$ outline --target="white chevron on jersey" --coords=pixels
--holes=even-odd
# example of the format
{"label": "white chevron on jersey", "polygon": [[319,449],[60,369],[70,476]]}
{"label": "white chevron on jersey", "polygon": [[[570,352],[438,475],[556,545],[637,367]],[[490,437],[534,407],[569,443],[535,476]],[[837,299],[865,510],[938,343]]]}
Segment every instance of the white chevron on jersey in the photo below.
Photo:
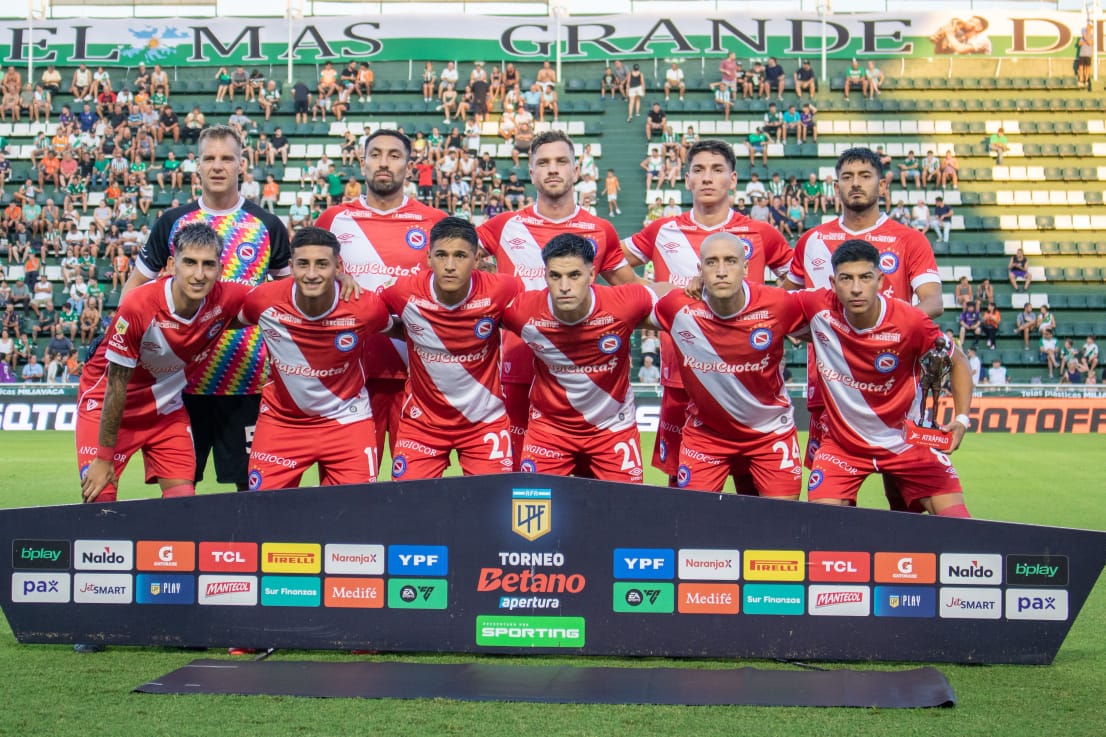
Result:
{"label": "white chevron on jersey", "polygon": [[[655,240],[657,247],[653,259],[661,258],[667,267],[668,275],[667,281],[678,287],[685,287],[692,278],[699,275],[699,249],[692,244],[684,231],[680,229],[678,220],[674,219],[660,227]],[[623,244],[641,261],[646,262],[651,260],[634,245],[632,237],[624,239]],[[720,229],[716,232],[724,232]]]}
{"label": "white chevron on jersey", "polygon": [[351,209],[337,212],[328,228],[337,238],[341,246],[343,272],[352,276],[363,289],[374,291],[393,282],[397,277],[413,273],[418,269],[387,265],[366,231],[354,218]]}
{"label": "white chevron on jersey", "polygon": [[410,300],[404,308],[401,318],[408,327],[408,332],[426,372],[441,395],[471,423],[489,422],[503,416],[505,412],[503,400],[492,392],[469,373],[465,366],[466,362],[471,363],[485,359],[489,346],[485,343],[479,356],[457,356],[451,353],[434,330],[432,325]]}
{"label": "white chevron on jersey", "polygon": [[539,290],[546,287],[545,276],[545,265],[541,255],[544,244],[539,244],[531,232],[518,218],[506,221],[500,240],[501,247],[506,250],[506,257],[514,267],[513,275],[522,280],[527,291]]}
{"label": "white chevron on jersey", "polygon": [[[137,362],[112,350],[109,343],[106,356],[109,362],[131,368],[142,367],[154,378],[153,384],[147,388],[152,393],[158,413],[164,415],[183,407],[181,396],[187,382],[184,370],[188,362],[175,354],[170,343],[155,319],[150,322],[142,336],[142,349]],[[175,316],[181,323],[190,324],[195,318],[188,320]],[[166,290],[170,289],[168,280]],[[171,296],[167,295],[171,305]]]}

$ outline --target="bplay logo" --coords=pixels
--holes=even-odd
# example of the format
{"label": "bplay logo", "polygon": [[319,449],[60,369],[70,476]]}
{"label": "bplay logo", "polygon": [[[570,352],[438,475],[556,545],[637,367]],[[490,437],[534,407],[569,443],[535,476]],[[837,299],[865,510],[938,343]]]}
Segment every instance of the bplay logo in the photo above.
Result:
{"label": "bplay logo", "polygon": [[49,574],[37,573],[18,572],[12,574],[11,599],[12,603],[66,603],[70,602],[71,580],[68,573]]}
{"label": "bplay logo", "polygon": [[388,607],[395,609],[426,609],[443,610],[447,608],[448,602],[448,583],[445,579],[425,578],[389,578],[388,583]]}
{"label": "bplay logo", "polygon": [[871,572],[871,561],[870,554],[866,552],[834,551],[811,551],[809,555],[808,570],[808,579],[813,582],[844,582],[865,583],[870,580]]}
{"label": "bplay logo", "polygon": [[803,581],[806,573],[805,555],[804,551],[786,550],[746,550],[744,562],[744,578],[749,581]]}
{"label": "bplay logo", "polygon": [[553,617],[549,616],[517,617],[494,615],[479,615],[476,620],[476,645],[488,647],[536,648],[582,648],[585,644],[585,619],[581,617]]}
{"label": "bplay logo", "polygon": [[383,608],[385,601],[384,579],[376,578],[362,578],[328,577],[324,579],[324,606],[334,608]]}
{"label": "bplay logo", "polygon": [[800,585],[776,584],[746,584],[744,588],[743,607],[744,613],[748,615],[803,615],[806,609],[804,587]]}
{"label": "bplay logo", "polygon": [[1008,588],[1006,592],[1005,600],[1006,606],[1006,618],[1010,620],[1037,620],[1064,621],[1068,619],[1068,594],[1067,590],[1047,589],[1022,589]]}
{"label": "bplay logo", "polygon": [[200,575],[198,579],[197,596],[199,605],[240,606],[256,606],[258,601],[258,582],[255,576]]}
{"label": "bplay logo", "polygon": [[263,572],[272,573],[287,573],[318,574],[321,569],[321,545],[314,543],[289,543],[267,542],[262,544],[261,555],[261,568]]}
{"label": "bplay logo", "polygon": [[613,552],[613,569],[615,578],[626,578],[651,580],[664,579],[672,579],[675,574],[675,555],[673,549],[655,549],[616,548]]}
{"label": "bplay logo", "polygon": [[189,575],[138,574],[136,582],[136,604],[156,604],[187,605],[195,603],[195,579]]}
{"label": "bplay logo", "polygon": [[1009,585],[1032,586],[1066,586],[1068,582],[1069,571],[1068,566],[1068,558],[1064,556],[1056,556],[1008,555],[1006,559],[1006,580]]}
{"label": "bplay logo", "polygon": [[200,571],[225,572],[255,572],[258,567],[258,545],[254,542],[231,542],[201,542],[199,546],[199,567]]}
{"label": "bplay logo", "polygon": [[79,604],[131,604],[133,600],[133,580],[130,574],[79,573],[74,576],[73,595],[73,602]]}
{"label": "bplay logo", "polygon": [[817,616],[868,616],[870,612],[870,589],[866,586],[852,586],[810,585],[808,595],[808,613]]}
{"label": "bplay logo", "polygon": [[68,541],[52,540],[34,540],[23,539],[12,541],[12,567],[18,569],[43,569],[68,570],[71,563],[71,546]]}
{"label": "bplay logo", "polygon": [[138,541],[136,548],[136,568],[141,571],[195,571],[196,553],[196,547],[194,543],[189,541]]}
{"label": "bplay logo", "polygon": [[127,571],[132,569],[134,561],[134,542],[127,540],[76,540],[74,544],[74,567],[78,570],[104,570]]}
{"label": "bplay logo", "polygon": [[938,605],[938,617],[945,619],[973,619],[996,620],[1002,617],[1002,591],[997,588],[963,587],[941,587]]}
{"label": "bplay logo", "polygon": [[444,546],[393,545],[388,548],[387,568],[389,575],[444,576],[448,571],[448,548]]}
{"label": "bplay logo", "polygon": [[739,580],[741,574],[740,551],[735,549],[681,549],[677,551],[678,569],[678,575],[680,579],[691,580],[710,580],[733,581]]}
{"label": "bplay logo", "polygon": [[936,582],[937,557],[934,553],[885,552],[876,552],[875,557],[875,581],[882,583],[915,583],[919,584]]}
{"label": "bplay logo", "polygon": [[317,607],[321,605],[322,594],[321,583],[317,577],[301,576],[263,576],[261,582],[261,602],[263,606],[308,607]]}
{"label": "bplay logo", "polygon": [[677,598],[677,608],[680,613],[693,614],[739,614],[741,601],[739,586],[735,584],[725,583],[682,583],[678,585]]}
{"label": "bplay logo", "polygon": [[615,582],[613,586],[612,603],[612,608],[614,612],[647,614],[671,614],[674,610],[674,587],[671,583],[627,582]]}
{"label": "bplay logo", "polygon": [[936,590],[930,587],[894,586],[876,586],[874,597],[874,614],[878,617],[901,617],[928,618],[936,616]]}
{"label": "bplay logo", "polygon": [[948,554],[942,553],[940,557],[940,583],[945,584],[958,584],[995,586],[1002,583],[1002,556],[997,554]]}
{"label": "bplay logo", "polygon": [[323,558],[325,573],[330,574],[363,575],[370,576],[383,574],[385,570],[385,550],[383,545],[327,544],[324,548]]}

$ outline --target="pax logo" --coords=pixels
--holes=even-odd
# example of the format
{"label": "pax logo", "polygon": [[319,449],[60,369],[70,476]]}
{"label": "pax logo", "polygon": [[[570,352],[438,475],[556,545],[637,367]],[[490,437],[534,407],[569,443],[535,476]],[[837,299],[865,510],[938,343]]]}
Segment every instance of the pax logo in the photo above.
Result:
{"label": "pax logo", "polygon": [[224,572],[255,572],[258,567],[258,548],[257,543],[227,542],[201,542],[199,548],[199,569],[203,571]]}
{"label": "pax logo", "polygon": [[324,578],[324,606],[335,608],[383,608],[385,601],[385,592],[383,579],[333,577]]}
{"label": "pax logo", "polygon": [[745,550],[744,574],[745,580],[768,581],[803,581],[806,573],[805,553],[801,551],[789,550]]}
{"label": "pax logo", "polygon": [[997,554],[940,554],[940,580],[941,584],[997,585],[1002,583],[1002,556]]}
{"label": "pax logo", "polygon": [[678,611],[682,613],[701,614],[737,614],[740,610],[741,598],[738,584],[681,583],[678,587]]}
{"label": "pax logo", "polygon": [[448,573],[448,548],[444,546],[431,546],[397,545],[388,547],[387,571],[392,575],[443,576]]}
{"label": "pax logo", "polygon": [[326,544],[324,548],[324,566],[326,574],[369,575],[382,575],[385,570],[385,550],[383,545]]}
{"label": "pax logo", "polygon": [[875,581],[883,583],[936,583],[937,558],[935,554],[929,553],[908,553],[876,552],[875,557]]}
{"label": "pax logo", "polygon": [[673,578],[675,574],[675,552],[671,549],[650,549],[616,548],[613,552],[614,578],[626,578],[652,580]]}
{"label": "pax logo", "polygon": [[136,548],[137,569],[141,571],[194,571],[196,554],[195,543],[187,541],[138,541]]}
{"label": "pax logo", "polygon": [[12,573],[11,599],[12,603],[68,603],[70,599],[71,583],[70,575],[66,573],[52,574],[28,573]]}
{"label": "pax logo", "polygon": [[19,569],[53,569],[68,570],[71,562],[71,544],[67,541],[45,540],[23,540],[13,540],[12,547],[12,567]]}
{"label": "pax logo", "polygon": [[808,574],[809,580],[813,582],[869,582],[871,575],[871,560],[868,552],[828,551],[812,551],[809,553]]}
{"label": "pax logo", "polygon": [[689,580],[713,580],[734,581],[739,580],[741,572],[740,561],[740,551],[736,550],[716,549],[680,549],[677,553],[679,578]]}
{"label": "pax logo", "polygon": [[255,576],[200,575],[198,579],[197,599],[200,605],[236,606],[256,606],[258,601],[258,582]]}
{"label": "pax logo", "polygon": [[870,612],[870,591],[868,586],[854,586],[810,585],[808,595],[808,614],[818,616],[868,616]]}
{"label": "pax logo", "polygon": [[77,540],[74,544],[75,569],[80,570],[105,570],[128,571],[133,567],[134,559],[134,542],[127,540]]}
{"label": "pax logo", "polygon": [[1040,620],[1063,621],[1068,619],[1068,594],[1067,590],[1047,589],[1011,589],[1006,589],[1006,618],[1010,620]]}

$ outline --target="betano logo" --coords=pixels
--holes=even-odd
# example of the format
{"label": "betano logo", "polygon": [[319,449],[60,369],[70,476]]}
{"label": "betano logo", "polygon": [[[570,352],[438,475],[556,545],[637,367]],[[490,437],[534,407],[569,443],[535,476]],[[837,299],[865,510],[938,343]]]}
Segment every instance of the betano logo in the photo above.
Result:
{"label": "betano logo", "polygon": [[267,542],[262,544],[261,567],[263,572],[272,573],[319,573],[321,569],[321,545],[314,543],[271,543]]}
{"label": "betano logo", "polygon": [[759,581],[802,581],[805,577],[805,555],[804,551],[786,550],[745,550],[743,574],[746,580]]}

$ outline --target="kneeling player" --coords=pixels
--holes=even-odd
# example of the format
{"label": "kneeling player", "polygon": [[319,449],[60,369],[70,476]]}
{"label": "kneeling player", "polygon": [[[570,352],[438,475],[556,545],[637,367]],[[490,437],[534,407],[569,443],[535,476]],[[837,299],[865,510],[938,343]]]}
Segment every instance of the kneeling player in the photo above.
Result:
{"label": "kneeling player", "polygon": [[[721,491],[729,474],[733,476],[740,492],[787,499],[799,499],[802,471],[792,406],[783,381],[781,368],[787,336],[802,323],[802,314],[795,300],[784,290],[745,281],[745,252],[743,240],[729,233],[716,233],[703,240],[699,251],[703,298],[697,301],[680,292],[671,292],[659,301],[654,312],[657,324],[672,335],[681,377],[691,401],[680,450],[677,486],[706,491]],[[744,488],[751,476],[753,489]]]}
{"label": "kneeling player", "polygon": [[366,483],[377,480],[375,428],[359,350],[365,338],[392,325],[386,309],[377,295],[367,292],[354,301],[339,300],[340,244],[334,235],[320,228],[308,227],[298,230],[291,243],[292,278],[259,285],[249,295],[239,315],[239,322],[259,325],[268,351],[271,376],[263,391],[260,412],[252,444],[248,476],[250,490],[298,487],[305,469],[318,462],[321,485]]}
{"label": "kneeling player", "polygon": [[126,293],[111,326],[81,375],[76,428],[77,459],[81,474],[83,501],[116,501],[118,479],[137,450],[142,450],[147,483],[158,482],[165,497],[194,495],[195,457],[188,414],[184,409],[181,393],[187,383],[189,370],[202,360],[242,305],[250,286],[218,281],[221,268],[222,241],[210,226],[199,222],[181,227],[174,236],[167,269],[172,273]]}
{"label": "kneeling player", "polygon": [[652,311],[657,294],[669,290],[669,284],[627,284],[613,287],[595,286],[594,249],[585,239],[574,234],[560,234],[549,241],[542,251],[547,289],[520,294],[507,309],[503,324],[522,339],[535,353],[536,375],[530,394],[531,412],[521,455],[520,470],[560,475],[574,474],[612,481],[641,483],[643,472],[634,398],[629,379],[631,334]]}
{"label": "kneeling player", "polygon": [[392,478],[406,480],[440,477],[449,463],[449,453],[455,449],[464,475],[510,472],[513,468],[511,441],[500,381],[500,325],[505,307],[523,287],[513,276],[475,271],[479,243],[476,229],[466,220],[450,217],[437,222],[431,230],[428,258],[431,274],[423,272],[404,277],[381,294],[385,302],[405,325],[409,363],[409,374],[392,464]]}
{"label": "kneeling player", "polygon": [[[969,517],[958,476],[947,455],[934,449],[905,443],[902,433],[904,423],[919,406],[920,390],[917,374],[920,359],[934,347],[942,332],[924,312],[902,301],[881,296],[880,254],[872,245],[856,239],[843,242],[832,254],[832,289],[793,292],[810,324],[816,368],[825,387],[826,435],[816,452],[808,485],[808,500],[827,504],[854,505],[860,485],[870,473],[878,472],[895,479],[907,506],[943,516]],[[953,346],[951,381],[955,420],[943,429],[952,434],[954,451],[967,430],[972,383],[967,357]]]}

